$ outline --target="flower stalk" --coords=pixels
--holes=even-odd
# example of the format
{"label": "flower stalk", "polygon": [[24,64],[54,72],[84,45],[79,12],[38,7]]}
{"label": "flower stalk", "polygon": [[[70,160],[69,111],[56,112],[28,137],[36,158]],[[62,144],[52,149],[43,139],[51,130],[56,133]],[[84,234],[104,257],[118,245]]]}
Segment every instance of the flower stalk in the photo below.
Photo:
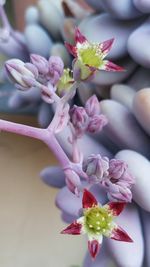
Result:
{"label": "flower stalk", "polygon": [[[21,60],[15,59],[8,60],[5,65],[8,76],[18,89],[26,91],[32,88],[38,88],[41,92],[41,97],[46,103],[50,104],[54,103],[56,108],[53,119],[46,129],[42,129],[7,121],[0,120],[0,130],[30,137],[43,141],[50,149],[57,159],[64,173],[66,184],[69,190],[78,197],[83,193],[82,203],[83,209],[83,216],[78,219],[65,229],[61,233],[77,235],[83,233],[88,233],[88,248],[93,260],[99,252],[103,236],[120,241],[133,242],[126,232],[114,223],[114,217],[118,216],[122,211],[126,203],[131,201],[132,197],[131,188],[134,183],[134,179],[127,171],[128,166],[123,162],[109,159],[100,155],[92,155],[84,161],[82,152],[78,145],[78,140],[83,137],[86,133],[97,133],[101,131],[108,121],[106,117],[101,112],[99,101],[95,95],[89,98],[83,107],[75,105],[71,108],[70,103],[76,93],[80,81],[87,80],[97,71],[103,70],[110,71],[122,71],[122,68],[104,59],[110,50],[114,40],[109,40],[100,44],[89,43],[85,36],[82,35],[78,28],[75,32],[75,46],[66,43],[68,50],[72,53],[75,58],[73,65],[73,70],[64,70],[64,64],[60,57],[54,56],[46,59],[39,55],[30,55],[30,62],[25,63]],[[106,189],[108,198],[112,201],[103,206],[99,205],[95,197],[87,190],[94,184],[99,184]],[[71,136],[68,136],[68,141],[72,146],[72,156],[70,159],[57,140],[57,134],[62,132],[65,127],[69,127]],[[7,19],[5,22],[5,12],[3,15],[4,25],[8,28]],[[13,32],[10,27],[11,35]],[[86,181],[84,184],[82,178]]]}

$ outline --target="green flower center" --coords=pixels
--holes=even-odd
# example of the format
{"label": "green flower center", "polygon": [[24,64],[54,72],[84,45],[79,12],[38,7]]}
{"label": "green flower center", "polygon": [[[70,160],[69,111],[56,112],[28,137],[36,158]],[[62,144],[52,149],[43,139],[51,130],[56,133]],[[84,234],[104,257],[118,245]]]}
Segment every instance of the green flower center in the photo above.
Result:
{"label": "green flower center", "polygon": [[68,67],[67,69],[64,69],[63,75],[61,77],[57,85],[58,92],[61,93],[61,91],[67,89],[65,90],[69,90],[73,82],[74,82],[71,71]]}
{"label": "green flower center", "polygon": [[102,65],[103,61],[102,54],[100,51],[100,50],[99,46],[95,44],[96,45],[91,44],[93,45],[86,45],[84,48],[84,46],[78,49],[78,56],[79,60],[81,60],[83,64],[88,65],[93,67],[98,68]]}
{"label": "green flower center", "polygon": [[113,227],[113,217],[112,215],[106,208],[97,206],[95,207],[90,208],[86,210],[85,210],[84,214],[85,218],[84,216],[85,222],[84,220],[85,226],[87,230],[90,234],[98,235],[102,234],[106,236],[108,236],[111,231]]}

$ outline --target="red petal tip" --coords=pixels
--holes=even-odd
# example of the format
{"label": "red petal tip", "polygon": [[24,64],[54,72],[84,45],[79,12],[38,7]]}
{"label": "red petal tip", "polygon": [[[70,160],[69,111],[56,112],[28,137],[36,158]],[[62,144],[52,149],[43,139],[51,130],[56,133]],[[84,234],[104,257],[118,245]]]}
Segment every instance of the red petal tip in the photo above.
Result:
{"label": "red petal tip", "polygon": [[108,205],[108,209],[112,212],[113,216],[117,216],[122,212],[126,205],[126,203],[124,202],[110,202],[106,205]]}
{"label": "red petal tip", "polygon": [[87,41],[86,37],[80,32],[79,28],[76,28],[75,31],[75,42],[77,43],[81,43],[82,44]]}
{"label": "red petal tip", "polygon": [[66,42],[65,41],[65,46],[69,53],[73,55],[75,58],[77,56],[76,47]]}
{"label": "red petal tip", "polygon": [[81,234],[82,224],[80,224],[75,221],[76,222],[74,222],[68,226],[68,227],[61,231],[61,234],[65,234],[76,235],[80,235]]}
{"label": "red petal tip", "polygon": [[96,240],[92,240],[94,241],[88,241],[88,249],[92,258],[95,259],[98,254],[100,250],[100,245],[98,241]]}
{"label": "red petal tip", "polygon": [[111,71],[114,72],[112,71],[117,72],[121,72],[126,70],[124,68],[117,65],[110,61],[108,61],[105,66],[107,68],[104,70],[109,71]]}
{"label": "red petal tip", "polygon": [[113,239],[117,241],[129,242],[132,243],[133,241],[130,237],[126,232],[127,231],[125,231],[120,227],[119,226],[112,231],[111,239]]}
{"label": "red petal tip", "polygon": [[115,39],[113,38],[108,40],[107,40],[101,43],[100,44],[101,49],[102,53],[107,54],[108,54],[111,49]]}
{"label": "red petal tip", "polygon": [[96,199],[91,192],[90,192],[86,189],[84,189],[83,197],[82,200],[82,204],[83,208],[88,209],[86,208],[90,208],[97,205],[98,203]]}

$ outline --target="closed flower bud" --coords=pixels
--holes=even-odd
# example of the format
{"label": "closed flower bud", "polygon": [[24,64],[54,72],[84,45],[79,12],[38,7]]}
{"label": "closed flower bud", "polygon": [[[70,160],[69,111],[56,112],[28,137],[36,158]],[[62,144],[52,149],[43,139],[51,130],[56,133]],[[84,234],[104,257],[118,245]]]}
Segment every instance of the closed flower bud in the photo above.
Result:
{"label": "closed flower bud", "polygon": [[100,132],[107,123],[108,121],[106,117],[107,116],[101,115],[93,115],[95,116],[91,117],[88,125],[87,131],[90,133],[96,133]]}
{"label": "closed flower bud", "polygon": [[84,108],[82,107],[74,106],[70,111],[70,113],[71,121],[74,127],[76,135],[79,137],[81,137],[85,132],[88,126],[89,120],[89,118]]}
{"label": "closed flower bud", "polygon": [[70,191],[78,196],[79,196],[81,189],[81,182],[79,176],[72,170],[69,169],[65,171],[66,182],[67,186]]}
{"label": "closed flower bud", "polygon": [[56,84],[59,80],[63,73],[64,68],[64,64],[61,58],[57,56],[51,56],[49,59],[49,72],[50,80],[52,84],[56,85]]}
{"label": "closed flower bud", "polygon": [[39,74],[37,67],[35,66],[31,63],[25,63],[25,65],[24,66],[34,74],[35,78],[38,78]]}
{"label": "closed flower bud", "polygon": [[39,55],[35,54],[31,54],[30,58],[32,63],[35,65],[38,70],[40,74],[45,75],[49,72],[49,65],[47,60],[43,57]]}
{"label": "closed flower bud", "polygon": [[37,72],[35,76],[35,68],[31,70],[31,65],[29,70],[28,65],[25,64],[25,63],[20,60],[16,59],[10,59],[12,60],[8,60],[5,65],[8,76],[13,82],[17,84],[20,89],[24,90],[28,89],[36,83],[37,74]]}
{"label": "closed flower bud", "polygon": [[132,193],[130,189],[130,188],[117,185],[114,187],[116,187],[116,191],[114,192],[110,190],[108,191],[107,195],[109,200],[112,201],[119,202],[117,201],[127,202],[131,202],[132,200]]}
{"label": "closed flower bud", "polygon": [[128,167],[126,163],[124,161],[116,159],[112,159],[110,160],[109,169],[109,173],[110,177],[113,177],[113,179],[119,179],[127,169]]}
{"label": "closed flower bud", "polygon": [[92,155],[84,162],[83,166],[83,170],[85,171],[89,178],[89,181],[93,183],[98,183],[102,181],[103,177],[107,176],[108,175],[109,163],[109,159],[106,157],[101,157],[101,155],[99,154],[97,155]]}
{"label": "closed flower bud", "polygon": [[96,96],[97,95],[94,95],[90,97],[87,101],[85,105],[85,109],[87,113],[90,117],[93,117],[95,115],[99,115],[100,113],[100,104]]}
{"label": "closed flower bud", "polygon": [[132,198],[131,186],[135,183],[135,181],[134,177],[129,173],[127,164],[124,161],[116,159],[112,159],[109,161],[109,165],[108,176],[103,179],[102,184],[105,188],[107,192],[108,197],[110,201],[118,201],[131,202]]}
{"label": "closed flower bud", "polygon": [[55,91],[55,89],[49,82],[48,86],[43,86],[41,92],[42,99],[43,99],[46,103],[51,104],[54,102],[53,95]]}

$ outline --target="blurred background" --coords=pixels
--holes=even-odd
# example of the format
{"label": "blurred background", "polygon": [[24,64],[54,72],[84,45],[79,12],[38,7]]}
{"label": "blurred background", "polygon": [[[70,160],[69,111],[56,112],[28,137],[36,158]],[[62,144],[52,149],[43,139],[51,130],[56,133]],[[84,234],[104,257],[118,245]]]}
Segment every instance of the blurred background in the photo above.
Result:
{"label": "blurred background", "polygon": [[[133,221],[129,219],[126,225],[135,235],[136,240],[132,248],[119,245],[120,253],[115,254],[114,246],[110,247],[111,257],[104,257],[106,267],[112,267],[112,257],[117,266],[129,267],[141,267],[144,258],[144,267],[150,267],[150,259],[149,255],[150,239],[149,231],[150,223],[150,197],[149,180],[150,166],[149,162],[150,156],[150,77],[149,73],[150,65],[150,51],[149,47],[150,39],[150,0],[122,0],[118,1],[106,0],[7,0],[4,7],[9,19],[9,23],[3,9],[0,9],[1,26],[0,33],[0,118],[8,120],[44,128],[48,126],[53,116],[53,108],[41,99],[41,93],[36,87],[26,92],[17,90],[13,84],[8,81],[4,68],[4,62],[11,58],[17,58],[27,62],[31,53],[38,54],[48,59],[52,55],[58,55],[63,59],[65,67],[71,67],[73,57],[67,51],[64,45],[65,40],[73,44],[75,25],[79,28],[89,41],[99,43],[115,37],[114,43],[107,59],[125,68],[123,72],[110,72],[98,71],[91,82],[82,82],[79,87],[73,103],[83,105],[91,95],[96,94],[101,102],[101,112],[107,116],[109,122],[101,134],[93,137],[89,136],[82,140],[82,149],[87,156],[91,153],[99,153],[104,156],[115,157],[116,153],[121,152],[121,159],[126,161],[131,167],[131,172],[137,180],[134,200],[139,204],[133,207],[137,217]],[[73,238],[66,236],[60,236],[60,232],[64,225],[60,218],[61,213],[55,206],[55,199],[58,189],[54,189],[45,185],[40,177],[41,170],[46,167],[58,164],[55,158],[43,143],[13,134],[0,133],[0,251],[0,267],[81,267],[86,248],[84,237]],[[64,141],[68,135],[61,135],[60,141],[61,145],[65,144],[65,150],[69,149]],[[94,264],[90,262],[88,266],[85,260],[84,267],[99,267],[99,262]],[[10,32],[6,31],[5,23],[9,25]],[[48,177],[49,181],[53,183],[53,177]],[[130,228],[130,221],[133,225],[133,229]],[[124,255],[128,256],[124,261]]]}

